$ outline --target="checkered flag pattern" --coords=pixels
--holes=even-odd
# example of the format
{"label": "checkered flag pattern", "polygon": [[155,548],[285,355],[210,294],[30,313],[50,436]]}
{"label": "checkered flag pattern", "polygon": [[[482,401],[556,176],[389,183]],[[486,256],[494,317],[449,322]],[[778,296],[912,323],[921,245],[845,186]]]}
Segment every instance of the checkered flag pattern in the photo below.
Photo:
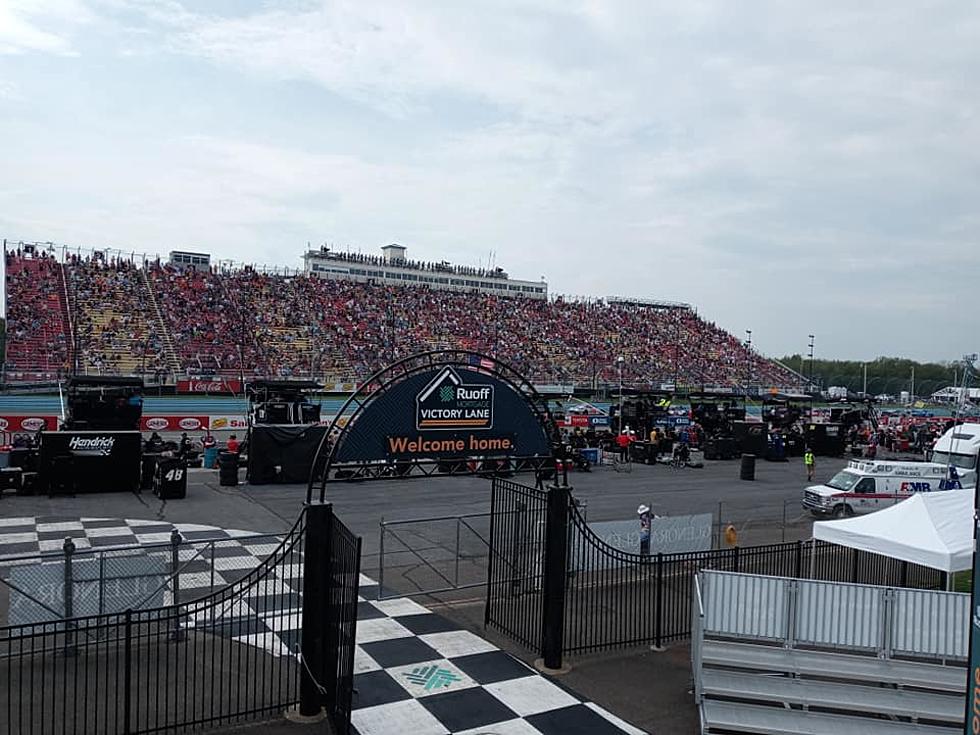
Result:
{"label": "checkered flag pattern", "polygon": [[[352,729],[359,735],[388,735],[405,732],[414,735],[473,735],[490,732],[499,735],[615,735],[643,732],[540,674],[484,639],[407,598],[378,600],[378,585],[361,574],[356,643]],[[181,549],[181,603],[204,597],[216,588],[239,581],[276,550],[278,543],[273,538],[248,539],[249,533],[193,524],[114,519],[16,518],[0,520],[0,566],[6,557],[60,550],[65,536],[71,536],[77,548],[103,549],[168,541],[175,527],[187,541],[220,539],[203,553],[192,545]],[[274,569],[274,575],[249,589],[247,595],[190,615],[185,625],[206,628],[279,656],[294,655],[300,649],[302,561],[296,553]],[[170,553],[166,548],[151,553]]]}

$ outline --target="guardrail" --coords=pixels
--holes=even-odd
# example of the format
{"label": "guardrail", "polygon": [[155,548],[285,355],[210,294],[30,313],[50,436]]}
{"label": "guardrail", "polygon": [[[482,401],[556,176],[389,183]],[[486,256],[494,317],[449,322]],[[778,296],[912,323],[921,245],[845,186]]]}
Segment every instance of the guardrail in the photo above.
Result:
{"label": "guardrail", "polygon": [[706,635],[779,643],[788,648],[799,646],[874,653],[881,658],[903,657],[964,661],[967,657],[970,605],[970,595],[959,593],[751,575],[714,570],[701,570],[695,590],[695,607],[703,603],[703,615],[693,614],[693,621]]}

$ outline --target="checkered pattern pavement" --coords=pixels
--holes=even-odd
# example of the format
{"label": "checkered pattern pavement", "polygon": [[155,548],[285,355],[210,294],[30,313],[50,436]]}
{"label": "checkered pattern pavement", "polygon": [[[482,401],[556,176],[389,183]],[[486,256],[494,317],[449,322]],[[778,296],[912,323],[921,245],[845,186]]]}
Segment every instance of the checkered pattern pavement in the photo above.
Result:
{"label": "checkered pattern pavement", "polygon": [[[371,578],[361,575],[355,657],[355,674],[352,722],[356,734],[469,735],[617,735],[642,732],[543,676],[490,643],[407,598],[377,601],[378,587]],[[106,548],[168,541],[174,527],[189,541],[220,538],[214,553],[196,556],[181,573],[181,601],[206,596],[214,578],[217,586],[237,582],[278,547],[273,539],[249,539],[247,532],[200,525],[113,519],[19,518],[0,520],[0,565],[5,556],[60,550],[65,536],[71,536],[78,548]],[[264,649],[276,656],[294,655],[299,645],[300,613],[299,565],[279,565],[274,575],[222,609],[188,621],[188,626],[207,625],[221,634]],[[181,559],[189,559],[196,549],[181,549]]]}

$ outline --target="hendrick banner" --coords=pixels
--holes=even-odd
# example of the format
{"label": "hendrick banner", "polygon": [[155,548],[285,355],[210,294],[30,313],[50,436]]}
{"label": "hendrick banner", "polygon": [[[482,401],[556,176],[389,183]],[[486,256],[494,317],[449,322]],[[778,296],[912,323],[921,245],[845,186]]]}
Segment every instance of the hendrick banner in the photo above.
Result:
{"label": "hendrick banner", "polygon": [[413,375],[392,386],[369,403],[342,435],[335,457],[336,462],[369,462],[383,460],[434,460],[473,457],[533,457],[549,455],[551,450],[547,434],[525,397],[500,378],[460,366],[442,366]]}
{"label": "hendrick banner", "polygon": [[210,379],[194,378],[194,379],[177,380],[177,393],[195,393],[202,394],[225,393],[241,393],[242,387],[241,381],[237,379]]}

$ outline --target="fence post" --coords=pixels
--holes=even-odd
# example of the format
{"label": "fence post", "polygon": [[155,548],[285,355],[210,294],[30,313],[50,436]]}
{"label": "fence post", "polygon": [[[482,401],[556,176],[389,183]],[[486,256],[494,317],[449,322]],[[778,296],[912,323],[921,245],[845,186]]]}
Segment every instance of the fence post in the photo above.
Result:
{"label": "fence post", "polygon": [[795,569],[794,577],[797,579],[801,578],[802,574],[802,563],[803,545],[803,541],[801,540],[796,542]]}
{"label": "fence post", "polygon": [[859,579],[859,556],[861,552],[857,549],[853,549],[853,554],[852,577],[851,582],[853,583],[857,583]]}
{"label": "fence post", "polygon": [[659,551],[657,555],[656,578],[655,613],[655,645],[657,649],[663,649],[663,553]]}
{"label": "fence post", "polygon": [[739,570],[740,565],[739,562],[740,557],[739,552],[740,547],[737,545],[733,547],[733,571],[737,573]]}
{"label": "fence post", "polygon": [[328,503],[313,503],[305,506],[306,519],[303,562],[303,575],[301,653],[302,661],[299,714],[304,717],[321,717],[325,691],[319,682],[323,678],[327,596],[324,589],[328,565],[332,512],[332,505]]}
{"label": "fence post", "polygon": [[378,599],[380,600],[382,596],[384,581],[385,553],[385,544],[386,526],[384,517],[382,515],[380,522],[379,547],[379,563],[378,586]]}
{"label": "fence post", "polygon": [[555,670],[560,669],[562,664],[566,581],[568,524],[570,488],[559,486],[557,476],[556,483],[547,491],[547,518],[545,532],[545,548],[542,611],[543,615],[542,656],[544,668]]}
{"label": "fence post", "polygon": [[902,561],[901,566],[900,587],[908,587],[908,561]]}
{"label": "fence post", "polygon": [[64,568],[64,617],[66,621],[65,630],[65,645],[64,654],[68,656],[74,654],[74,638],[72,630],[73,626],[71,620],[74,616],[73,598],[74,594],[73,575],[73,555],[76,549],[75,545],[71,537],[66,537],[63,544],[63,550],[65,559]]}
{"label": "fence post", "polygon": [[179,547],[183,540],[182,535],[175,527],[171,532],[170,538],[171,550],[171,571],[173,583],[173,598],[172,602],[175,613],[173,617],[173,629],[171,633],[171,640],[179,640],[181,636],[179,608],[180,600],[180,568]]}
{"label": "fence post", "polygon": [[894,590],[887,588],[881,591],[880,629],[877,656],[885,659],[890,658],[892,617],[894,601]]}
{"label": "fence post", "polygon": [[132,688],[132,610],[128,608],[125,612],[124,618],[125,624],[124,651],[124,691],[123,695],[124,699],[123,734],[128,735],[131,733],[131,710]]}
{"label": "fence post", "polygon": [[103,614],[105,610],[104,602],[105,594],[104,585],[105,587],[105,552],[99,554],[99,590],[98,611],[99,615]]}

